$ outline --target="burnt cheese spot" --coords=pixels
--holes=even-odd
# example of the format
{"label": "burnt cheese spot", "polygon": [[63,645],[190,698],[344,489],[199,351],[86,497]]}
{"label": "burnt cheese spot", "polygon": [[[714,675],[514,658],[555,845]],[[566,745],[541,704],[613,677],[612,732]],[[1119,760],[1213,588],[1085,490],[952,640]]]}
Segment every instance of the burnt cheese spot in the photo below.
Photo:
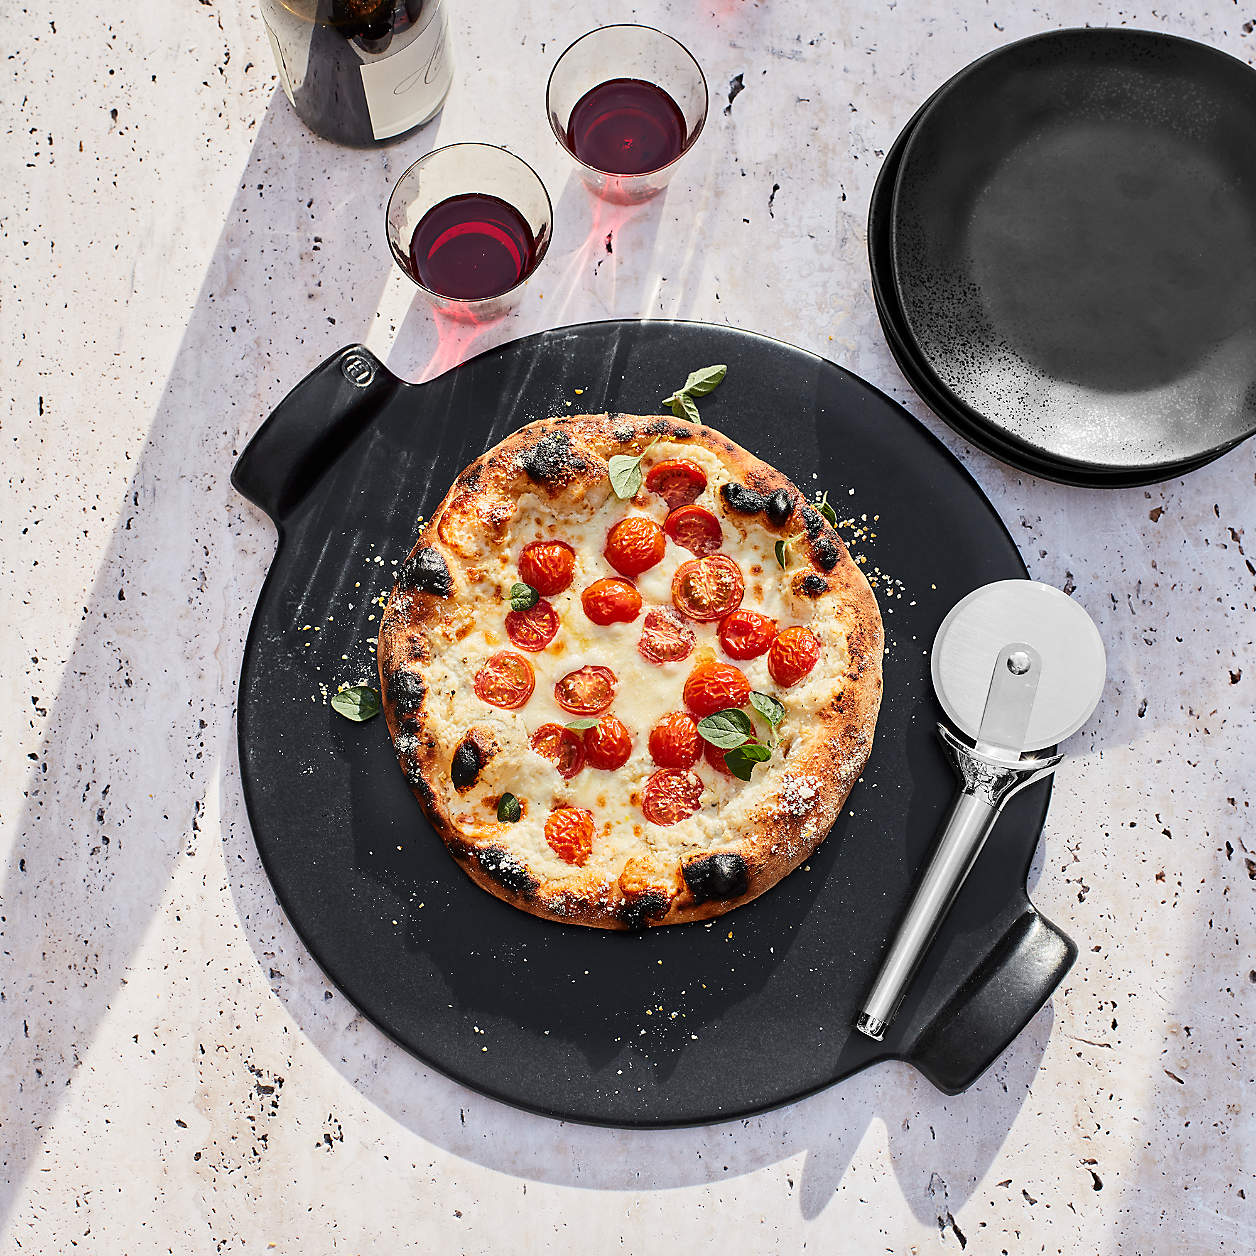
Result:
{"label": "burnt cheese spot", "polygon": [[823,577],[813,574],[809,574],[804,577],[801,583],[801,593],[810,598],[816,598],[828,591],[828,583]]}
{"label": "burnt cheese spot", "polygon": [[736,898],[747,892],[749,880],[745,858],[734,852],[719,852],[696,858],[682,865],[684,879],[696,902]]}
{"label": "burnt cheese spot", "polygon": [[793,512],[793,501],[787,489],[779,489],[768,498],[766,505],[766,513],[769,521],[778,526],[786,522]]}
{"label": "burnt cheese spot", "polygon": [[739,514],[755,514],[764,510],[768,500],[761,494],[734,481],[721,486],[720,493],[729,508]]}
{"label": "burnt cheese spot", "polygon": [[448,567],[442,555],[430,546],[423,546],[416,550],[403,564],[398,573],[398,588],[404,591],[420,591],[447,598],[452,590],[452,582]]}
{"label": "burnt cheese spot", "polygon": [[833,537],[821,534],[816,536],[812,540],[812,554],[817,565],[824,571],[831,571],[836,564],[840,561],[841,555],[840,543]]}
{"label": "burnt cheese spot", "polygon": [[399,716],[413,715],[421,705],[425,695],[425,687],[418,674],[405,670],[395,670],[390,675],[387,682],[387,700]]}
{"label": "burnt cheese spot", "polygon": [[640,930],[646,928],[651,920],[656,920],[666,915],[669,908],[669,899],[661,893],[651,892],[624,901],[616,913],[618,920],[630,930]]}
{"label": "burnt cheese spot", "polygon": [[588,469],[587,461],[574,452],[569,434],[561,432],[549,432],[521,457],[520,464],[529,477],[537,483],[548,485],[559,485],[575,472]]}
{"label": "burnt cheese spot", "polygon": [[452,759],[450,776],[452,783],[459,792],[463,792],[475,784],[483,763],[482,753],[478,744],[469,735],[456,747]]}
{"label": "burnt cheese spot", "polygon": [[537,884],[524,865],[511,853],[497,846],[491,846],[484,848],[475,848],[471,851],[483,872],[511,892],[529,898],[536,892]]}

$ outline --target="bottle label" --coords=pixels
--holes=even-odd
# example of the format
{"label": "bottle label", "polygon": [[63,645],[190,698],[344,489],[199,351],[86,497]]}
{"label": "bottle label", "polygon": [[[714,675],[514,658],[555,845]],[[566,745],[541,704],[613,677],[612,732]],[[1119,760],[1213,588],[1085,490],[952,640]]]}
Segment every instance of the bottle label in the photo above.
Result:
{"label": "bottle label", "polygon": [[375,60],[364,61],[360,68],[364,93],[374,138],[380,141],[399,134],[428,120],[439,108],[451,84],[452,66],[447,47],[444,6],[439,6],[433,20],[405,48]]}

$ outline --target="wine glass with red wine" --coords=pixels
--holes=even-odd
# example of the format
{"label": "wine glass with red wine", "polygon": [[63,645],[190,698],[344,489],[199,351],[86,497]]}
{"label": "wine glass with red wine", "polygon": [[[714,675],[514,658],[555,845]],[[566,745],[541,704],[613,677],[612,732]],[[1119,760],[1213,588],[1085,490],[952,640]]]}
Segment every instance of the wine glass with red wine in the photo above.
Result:
{"label": "wine glass with red wine", "polygon": [[460,143],[434,150],[404,171],[389,200],[386,217],[389,246],[398,266],[439,310],[468,321],[484,322],[500,316],[516,303],[525,283],[546,253],[552,234],[552,204],[543,182],[526,162],[501,148],[483,143]]}
{"label": "wine glass with red wine", "polygon": [[647,200],[665,187],[679,159],[693,146],[707,118],[708,94],[705,79],[694,57],[676,40],[654,28],[627,24],[601,27],[576,40],[556,62],[547,87],[547,114],[558,141],[575,157],[585,181],[600,197],[626,205]]}

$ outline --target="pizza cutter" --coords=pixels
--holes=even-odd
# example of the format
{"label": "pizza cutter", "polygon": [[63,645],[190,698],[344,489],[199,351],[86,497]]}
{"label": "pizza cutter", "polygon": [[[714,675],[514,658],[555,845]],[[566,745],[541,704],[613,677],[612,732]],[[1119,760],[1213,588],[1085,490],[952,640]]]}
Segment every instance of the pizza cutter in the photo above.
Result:
{"label": "pizza cutter", "polygon": [[937,726],[944,749],[959,777],[960,787],[931,860],[856,1021],[856,1028],[873,1039],[881,1040],[940,925],[981,850],[1006,801],[1022,789],[1052,773],[1063,757],[1055,748],[1089,719],[1098,702],[1107,672],[1104,647],[1094,623],[1082,607],[1059,589],[1034,581],[1008,580],[985,585],[962,599],[945,618],[933,642],[931,666],[933,684],[943,711],[974,744],[970,744],[942,722]]}

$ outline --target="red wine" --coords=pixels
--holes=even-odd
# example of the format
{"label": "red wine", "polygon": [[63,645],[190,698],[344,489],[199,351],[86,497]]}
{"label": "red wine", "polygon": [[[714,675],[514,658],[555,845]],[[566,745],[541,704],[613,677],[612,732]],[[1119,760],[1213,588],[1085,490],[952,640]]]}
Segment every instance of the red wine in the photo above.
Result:
{"label": "red wine", "polygon": [[370,145],[401,136],[430,119],[441,107],[451,84],[452,70],[446,47],[446,15],[443,0],[261,0],[262,19],[269,35],[281,83],[293,107],[310,128],[327,138],[351,145]]}
{"label": "red wine", "polygon": [[427,289],[452,299],[471,300],[500,295],[520,282],[531,271],[536,261],[536,241],[526,219],[512,206],[498,198],[476,192],[447,198],[426,212],[415,229],[409,250],[413,274]]}
{"label": "red wine", "polygon": [[592,88],[574,105],[567,128],[568,145],[581,161],[597,170],[616,175],[635,175],[659,170],[680,156],[684,149],[687,129],[683,115],[673,99],[661,88],[644,80],[623,78],[610,80]]}

